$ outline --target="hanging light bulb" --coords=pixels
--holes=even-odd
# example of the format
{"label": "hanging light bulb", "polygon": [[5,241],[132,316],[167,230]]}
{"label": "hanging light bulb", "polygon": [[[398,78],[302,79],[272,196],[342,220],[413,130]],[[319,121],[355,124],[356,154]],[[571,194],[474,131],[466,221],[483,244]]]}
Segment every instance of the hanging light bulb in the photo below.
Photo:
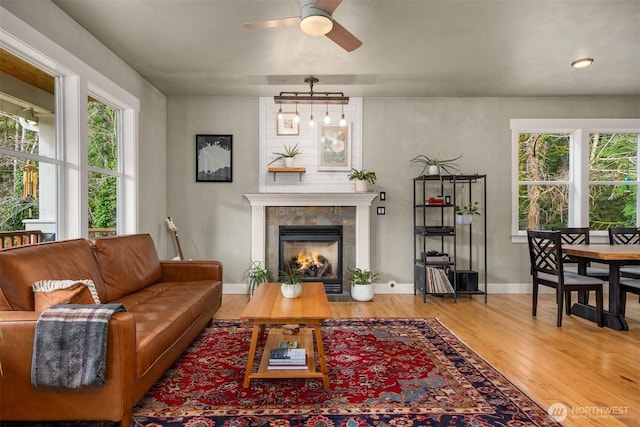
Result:
{"label": "hanging light bulb", "polygon": [[346,126],[347,122],[346,122],[343,109],[343,104],[341,107],[341,118],[339,122],[339,125],[343,127]]}
{"label": "hanging light bulb", "polygon": [[295,111],[295,115],[293,119],[294,123],[298,124],[300,121],[300,117],[297,109],[297,105],[296,103]]}
{"label": "hanging light bulb", "polygon": [[310,104],[310,118],[309,125],[310,127],[314,127],[315,122],[314,121],[312,107],[313,104]]}
{"label": "hanging light bulb", "polygon": [[326,104],[326,113],[323,121],[324,121],[325,124],[330,124],[331,122],[331,118],[328,111],[328,104]]}
{"label": "hanging light bulb", "polygon": [[279,106],[278,114],[277,116],[278,120],[282,120],[283,116],[282,108],[281,107],[281,103]]}

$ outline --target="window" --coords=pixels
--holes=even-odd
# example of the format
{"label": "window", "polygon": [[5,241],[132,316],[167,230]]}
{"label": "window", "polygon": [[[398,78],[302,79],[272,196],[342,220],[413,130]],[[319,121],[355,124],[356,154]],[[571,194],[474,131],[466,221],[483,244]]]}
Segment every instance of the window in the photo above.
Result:
{"label": "window", "polygon": [[514,160],[514,175],[512,221],[512,233],[515,241],[521,241],[517,236],[525,236],[527,229],[550,229],[554,227],[587,226],[603,235],[610,226],[636,226],[638,222],[638,150],[640,127],[640,119],[555,119],[541,120],[515,119],[511,121]]}
{"label": "window", "polygon": [[[38,122],[37,145],[22,149],[0,147],[0,197],[3,203],[7,193],[11,190],[14,201],[19,193],[22,200],[24,175],[20,169],[29,164],[37,167],[37,209],[31,209],[31,214],[39,217],[31,219],[20,219],[16,222],[32,229],[42,229],[46,226],[54,230],[57,240],[80,237],[89,237],[89,227],[116,229],[121,234],[138,233],[137,183],[138,117],[140,101],[115,83],[23,22],[0,6],[4,30],[0,32],[0,72],[3,72],[1,93],[5,91],[5,82],[14,78],[7,69],[15,67],[20,61],[41,74],[48,75],[50,90],[48,99],[38,96],[32,104],[42,107],[41,102],[51,100],[47,114],[42,114],[34,107]],[[110,151],[102,163],[89,146],[90,133],[100,134],[99,126],[92,128],[90,115],[95,100],[99,108],[112,115],[106,126],[116,138],[112,139],[103,133],[98,138]],[[4,181],[7,176],[12,176],[12,185]],[[5,96],[0,94],[0,105],[4,106]],[[21,209],[22,215],[29,214],[29,209]]]}

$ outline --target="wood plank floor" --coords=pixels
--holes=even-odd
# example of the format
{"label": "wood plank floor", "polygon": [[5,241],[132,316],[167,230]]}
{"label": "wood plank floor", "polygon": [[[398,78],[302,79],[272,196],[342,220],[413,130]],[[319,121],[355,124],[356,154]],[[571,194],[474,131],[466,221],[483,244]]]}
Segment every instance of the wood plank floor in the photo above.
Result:
{"label": "wood plank floor", "polygon": [[[353,318],[372,317],[395,318],[436,317],[464,342],[544,408],[560,402],[569,408],[569,415],[563,424],[567,426],[640,426],[640,304],[635,296],[631,295],[627,304],[627,319],[631,330],[626,332],[614,331],[576,317],[564,317],[562,329],[555,327],[556,307],[552,294],[540,295],[537,318],[531,317],[531,295],[489,295],[488,303],[484,304],[482,296],[462,297],[454,304],[451,298],[430,297],[424,304],[421,296],[405,295],[376,295],[373,302],[330,302],[334,318]],[[224,295],[222,307],[216,314],[216,319],[237,319],[248,299],[248,295]]]}

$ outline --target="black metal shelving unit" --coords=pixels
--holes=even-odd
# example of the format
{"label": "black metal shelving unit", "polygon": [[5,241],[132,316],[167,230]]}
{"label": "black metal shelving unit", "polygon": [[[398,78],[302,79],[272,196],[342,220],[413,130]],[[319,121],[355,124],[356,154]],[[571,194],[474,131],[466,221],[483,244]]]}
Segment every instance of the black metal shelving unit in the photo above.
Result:
{"label": "black metal shelving unit", "polygon": [[[458,174],[456,175],[424,175],[413,179],[414,229],[414,294],[422,293],[424,303],[428,295],[445,295],[451,292],[442,292],[434,289],[433,283],[428,283],[430,275],[435,271],[427,267],[442,269],[452,286],[454,303],[459,295],[484,295],[484,301],[487,302],[487,224],[486,175],[474,174]],[[457,198],[466,189],[467,199],[461,203],[481,202],[481,215],[469,224],[456,224],[455,206]],[[474,258],[474,223],[477,227],[479,222],[482,228],[480,234],[483,240],[479,248],[482,252],[482,272],[475,271]],[[468,245],[468,255],[461,257],[457,250],[463,243]],[[481,186],[481,197],[474,199],[474,187]]]}

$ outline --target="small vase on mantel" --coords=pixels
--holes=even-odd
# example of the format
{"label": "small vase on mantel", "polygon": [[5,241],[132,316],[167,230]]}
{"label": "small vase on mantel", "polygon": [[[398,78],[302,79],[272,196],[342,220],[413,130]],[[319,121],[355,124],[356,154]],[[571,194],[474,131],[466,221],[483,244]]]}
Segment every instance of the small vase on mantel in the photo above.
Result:
{"label": "small vase on mantel", "polygon": [[355,180],[355,192],[360,193],[364,193],[368,192],[368,181],[366,180]]}
{"label": "small vase on mantel", "polygon": [[302,286],[301,283],[282,283],[281,286],[281,292],[284,298],[296,298],[300,295],[302,290]]}

